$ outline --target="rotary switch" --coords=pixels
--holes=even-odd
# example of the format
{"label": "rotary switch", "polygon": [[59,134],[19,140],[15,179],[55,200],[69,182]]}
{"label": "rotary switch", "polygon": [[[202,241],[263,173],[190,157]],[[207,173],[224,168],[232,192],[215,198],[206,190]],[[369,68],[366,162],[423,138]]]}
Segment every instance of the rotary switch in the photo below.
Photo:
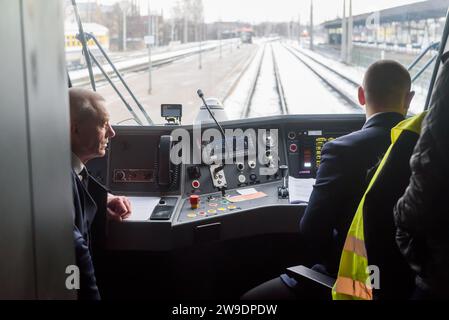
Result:
{"label": "rotary switch", "polygon": [[195,180],[199,179],[201,176],[201,171],[199,166],[193,166],[188,168],[188,174],[190,179]]}
{"label": "rotary switch", "polygon": [[117,181],[125,181],[125,176],[126,178],[125,172],[121,170],[117,170],[115,173],[115,175],[114,180]]}

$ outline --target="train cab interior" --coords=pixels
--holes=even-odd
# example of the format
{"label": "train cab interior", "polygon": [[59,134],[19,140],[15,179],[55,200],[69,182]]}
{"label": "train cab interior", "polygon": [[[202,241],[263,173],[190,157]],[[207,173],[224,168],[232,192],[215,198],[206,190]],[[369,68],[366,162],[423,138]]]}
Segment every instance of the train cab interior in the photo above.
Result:
{"label": "train cab interior", "polygon": [[[133,213],[129,219],[120,222],[108,220],[96,239],[94,259],[97,281],[103,299],[190,300],[239,299],[246,291],[285,272],[287,267],[314,264],[314,259],[299,231],[299,222],[306,208],[309,195],[321,160],[321,149],[326,142],[360,129],[367,120],[363,112],[311,114],[297,114],[287,111],[293,107],[280,102],[282,112],[264,116],[227,118],[219,101],[209,99],[208,91],[194,90],[192,95],[202,107],[197,111],[196,121],[188,124],[179,123],[180,118],[192,111],[168,100],[161,107],[163,123],[146,122],[145,110],[134,108],[143,126],[128,123],[114,124],[115,137],[110,141],[106,155],[87,163],[90,174],[112,194],[126,196],[132,201]],[[0,3],[0,29],[9,31],[0,35],[2,46],[0,54],[0,98],[1,186],[0,251],[3,258],[0,269],[0,299],[76,299],[76,292],[65,289],[66,267],[73,265],[75,257],[72,235],[72,195],[71,191],[68,86],[76,86],[73,73],[67,71],[63,45],[63,1],[41,1],[22,0]],[[428,87],[419,112],[428,108],[443,59],[448,53],[449,25],[446,18],[443,33],[429,71]],[[85,56],[90,56],[88,45],[90,34],[83,35],[82,22],[78,15],[79,39]],[[86,88],[93,89],[100,77],[86,72]],[[294,179],[304,184],[298,186],[286,185]],[[246,46],[258,44],[256,29],[252,42]],[[110,84],[129,80],[118,76]],[[230,139],[221,135],[224,131],[233,133]],[[94,56],[88,64],[99,66]],[[253,98],[253,105],[264,100]]]}

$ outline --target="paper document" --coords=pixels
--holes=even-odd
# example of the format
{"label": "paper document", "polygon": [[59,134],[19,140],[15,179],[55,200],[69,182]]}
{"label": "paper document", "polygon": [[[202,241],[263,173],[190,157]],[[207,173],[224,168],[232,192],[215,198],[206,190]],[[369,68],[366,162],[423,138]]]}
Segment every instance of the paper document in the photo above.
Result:
{"label": "paper document", "polygon": [[265,193],[261,192],[258,192],[254,193],[243,195],[228,197],[227,196],[227,200],[233,203],[235,203],[262,198],[267,196]]}
{"label": "paper document", "polygon": [[126,221],[145,221],[149,219],[154,209],[158,204],[160,200],[160,197],[128,197],[129,201],[131,202],[131,206],[132,212],[130,216]]}
{"label": "paper document", "polygon": [[297,203],[308,203],[311,194],[313,190],[313,187],[315,183],[315,179],[300,179],[292,177],[289,177],[288,183],[290,203],[294,204]]}
{"label": "paper document", "polygon": [[250,189],[239,189],[235,191],[241,195],[245,195],[254,194],[258,192],[257,190],[253,188],[248,188]]}

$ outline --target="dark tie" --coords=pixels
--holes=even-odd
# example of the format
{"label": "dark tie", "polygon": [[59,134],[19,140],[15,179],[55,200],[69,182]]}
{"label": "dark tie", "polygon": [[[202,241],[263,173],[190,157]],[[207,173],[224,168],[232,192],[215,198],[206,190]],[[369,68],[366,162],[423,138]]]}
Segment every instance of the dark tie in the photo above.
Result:
{"label": "dark tie", "polygon": [[89,175],[86,168],[84,167],[80,173],[78,174],[82,177],[82,181],[81,181],[87,191],[88,189],[88,179]]}

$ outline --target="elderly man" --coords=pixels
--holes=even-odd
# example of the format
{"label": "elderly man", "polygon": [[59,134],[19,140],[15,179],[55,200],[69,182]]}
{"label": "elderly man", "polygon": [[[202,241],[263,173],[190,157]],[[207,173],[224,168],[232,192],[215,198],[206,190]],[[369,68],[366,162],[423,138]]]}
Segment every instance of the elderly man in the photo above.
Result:
{"label": "elderly man", "polygon": [[130,201],[124,197],[116,197],[109,194],[94,178],[90,176],[85,166],[88,161],[105,155],[109,139],[114,137],[115,133],[109,122],[109,116],[105,106],[105,98],[94,92],[83,89],[71,88],[69,92],[70,106],[70,125],[72,160],[72,176],[74,203],[74,231],[76,254],[76,262],[80,270],[80,282],[79,299],[99,300],[100,296],[97,286],[92,257],[92,239],[101,239],[102,233],[101,229],[105,227],[106,217],[102,212],[107,212],[107,217],[119,221],[128,218],[131,213]]}

